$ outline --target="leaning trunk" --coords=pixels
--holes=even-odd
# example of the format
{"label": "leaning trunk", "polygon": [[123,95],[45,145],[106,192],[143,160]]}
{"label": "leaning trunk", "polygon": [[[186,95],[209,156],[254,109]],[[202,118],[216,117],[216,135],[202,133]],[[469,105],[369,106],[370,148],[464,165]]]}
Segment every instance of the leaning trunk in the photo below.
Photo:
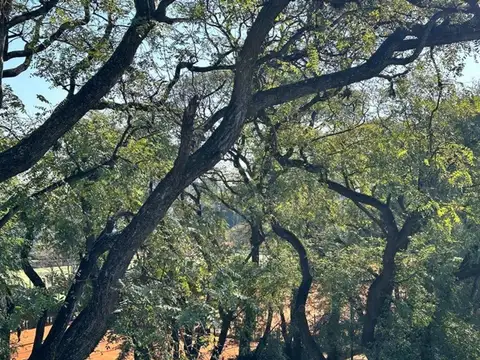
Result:
{"label": "leaning trunk", "polygon": [[281,331],[285,344],[285,352],[287,356],[288,359],[293,359],[292,343],[292,339],[291,335],[288,330],[288,326],[287,323],[283,309],[280,310],[281,327]]}
{"label": "leaning trunk", "polygon": [[[240,333],[239,346],[239,352],[240,358],[248,358],[251,354],[251,350],[250,345],[253,340],[254,331],[256,327],[256,312],[252,304],[246,302],[245,309],[244,319]],[[252,263],[258,266],[260,261],[260,246],[263,241],[260,225],[259,226],[260,221],[258,220],[251,225],[251,233],[250,242],[252,258],[251,256]]]}
{"label": "leaning trunk", "polygon": [[230,328],[231,323],[233,319],[233,311],[225,311],[222,309],[220,309],[221,321],[222,319],[221,329],[219,337],[218,342],[215,346],[211,356],[211,360],[219,360],[227,339],[228,332]]}
{"label": "leaning trunk", "polygon": [[396,237],[387,240],[387,245],[384,252],[382,260],[382,269],[380,273],[372,283],[369,288],[367,298],[366,312],[362,332],[362,344],[366,347],[371,347],[375,339],[375,328],[379,318],[385,311],[388,304],[387,299],[391,296],[394,286],[394,280],[396,267],[395,262],[395,256],[398,250],[397,241]]}
{"label": "leaning trunk", "polygon": [[302,276],[302,280],[297,292],[295,300],[294,307],[292,314],[292,322],[295,322],[303,344],[308,353],[309,359],[318,359],[325,360],[325,358],[310,332],[309,325],[306,316],[306,303],[313,278],[311,274],[306,250],[300,240],[291,232],[282,227],[275,221],[272,225],[273,231],[279,236],[291,244],[298,254]]}
{"label": "leaning trunk", "polygon": [[273,311],[272,307],[269,307],[267,312],[267,316],[265,330],[262,336],[259,341],[254,353],[255,360],[256,359],[258,359],[263,350],[266,348],[269,336],[270,336],[271,331],[271,327],[273,319]]}

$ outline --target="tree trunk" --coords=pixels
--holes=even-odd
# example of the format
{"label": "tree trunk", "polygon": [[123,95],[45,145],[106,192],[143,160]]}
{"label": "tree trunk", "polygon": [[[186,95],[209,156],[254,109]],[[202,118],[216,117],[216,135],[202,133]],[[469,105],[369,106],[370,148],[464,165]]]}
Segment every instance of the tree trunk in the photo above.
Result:
{"label": "tree trunk", "polygon": [[251,353],[250,345],[253,340],[253,334],[255,329],[256,317],[256,313],[253,305],[247,302],[245,305],[245,309],[244,318],[240,331],[239,346],[239,351],[240,359],[245,358],[245,359],[249,357]]}
{"label": "tree trunk", "polygon": [[380,316],[386,309],[388,296],[391,296],[393,290],[395,273],[396,268],[395,263],[395,256],[397,252],[396,238],[387,239],[387,244],[383,255],[382,264],[382,269],[380,273],[372,283],[368,290],[366,310],[362,333],[362,344],[366,347],[370,347],[373,345],[375,337],[375,327]]}
{"label": "tree trunk", "polygon": [[[245,305],[245,315],[241,331],[240,329],[239,350],[240,359],[247,358],[252,354],[251,347],[251,343],[253,340],[256,327],[256,317],[257,315],[253,305],[247,302]],[[251,225],[250,243],[252,258],[251,256],[252,263],[258,266],[260,259],[260,246],[264,239],[261,230],[261,220],[257,219]]]}
{"label": "tree trunk", "polygon": [[271,331],[271,327],[273,319],[273,311],[272,307],[269,307],[267,312],[267,316],[265,328],[264,332],[262,336],[259,341],[254,353],[256,359],[258,359],[262,351],[266,348]]}
{"label": "tree trunk", "polygon": [[291,244],[298,254],[300,266],[302,274],[302,280],[297,292],[295,301],[294,310],[292,313],[292,321],[297,325],[301,338],[303,344],[308,353],[309,359],[317,359],[326,360],[322,352],[318,346],[310,332],[309,325],[306,316],[306,303],[313,278],[311,274],[306,250],[300,240],[291,232],[282,227],[278,222],[272,222],[272,230],[279,236]]}
{"label": "tree trunk", "polygon": [[[6,319],[2,319],[2,323],[0,326],[0,360],[10,360],[10,328],[8,325],[7,319],[5,318]],[[2,309],[3,313],[4,309]]]}
{"label": "tree trunk", "polygon": [[219,360],[225,344],[227,339],[228,332],[230,328],[231,323],[233,319],[233,311],[225,311],[220,307],[220,314],[222,322],[221,329],[219,337],[218,342],[215,346],[211,356],[210,360]]}
{"label": "tree trunk", "polygon": [[418,212],[412,212],[405,221],[400,231],[399,231],[394,221],[389,228],[388,223],[384,218],[386,228],[388,229],[386,239],[386,245],[382,259],[382,269],[380,273],[372,283],[368,291],[366,311],[362,332],[362,345],[367,348],[371,347],[375,340],[375,327],[379,318],[384,311],[388,311],[389,304],[387,300],[392,294],[394,287],[395,274],[396,270],[395,257],[398,252],[406,250],[408,246],[410,236],[419,231],[421,227],[422,215]]}
{"label": "tree trunk", "polygon": [[292,338],[290,332],[288,331],[288,327],[283,309],[281,309],[280,312],[281,325],[281,329],[282,337],[284,338],[285,346],[285,352],[288,358],[289,359],[293,359],[292,342]]}
{"label": "tree trunk", "polygon": [[256,220],[251,227],[251,232],[250,243],[252,250],[252,261],[253,263],[258,265],[260,260],[260,246],[264,240],[260,224],[261,224],[261,220]]}
{"label": "tree trunk", "polygon": [[173,352],[173,360],[179,360],[180,358],[180,343],[178,334],[178,330],[176,328],[175,323],[172,328],[171,334],[172,338]]}
{"label": "tree trunk", "polygon": [[15,304],[12,302],[10,290],[5,283],[5,294],[0,299],[0,356],[0,360],[10,360],[10,318],[13,313],[15,309]]}
{"label": "tree trunk", "polygon": [[[35,287],[45,290],[46,289],[46,285],[42,279],[31,265],[29,261],[29,257],[31,249],[33,245],[34,239],[34,230],[33,226],[28,224],[28,222],[25,222],[26,227],[27,231],[24,244],[21,250],[22,268],[25,274]],[[48,314],[47,310],[45,308],[37,322],[34,340],[31,355],[33,357],[37,356],[40,349],[42,345],[45,329],[46,322]]]}

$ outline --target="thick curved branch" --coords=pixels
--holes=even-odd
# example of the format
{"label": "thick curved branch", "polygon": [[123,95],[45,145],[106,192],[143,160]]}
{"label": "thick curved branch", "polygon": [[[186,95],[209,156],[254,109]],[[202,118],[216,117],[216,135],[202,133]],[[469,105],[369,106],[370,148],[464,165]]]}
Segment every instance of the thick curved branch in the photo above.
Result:
{"label": "thick curved branch", "polygon": [[48,119],[28,136],[12,147],[0,153],[0,183],[28,169],[41,159],[51,146],[70,129],[95,105],[104,97],[118,81],[126,69],[132,62],[136,52],[143,40],[155,25],[147,20],[136,16],[113,54],[100,70],[75,94],[60,103]]}
{"label": "thick curved branch", "polygon": [[[170,206],[185,187],[220,160],[219,154],[232,146],[239,134],[245,120],[247,104],[251,96],[251,89],[254,70],[253,66],[260,52],[264,40],[274,24],[276,18],[284,9],[289,4],[290,0],[276,0],[265,3],[250,30],[238,59],[234,85],[228,112],[219,128],[209,140],[206,148],[202,146],[203,150],[190,155],[181,172],[175,166],[162,180],[130,223],[122,232],[110,251],[99,275],[89,303],[68,329],[63,337],[60,348],[57,353],[60,358],[67,360],[79,360],[85,358],[106,332],[107,321],[116,304],[118,291],[117,282],[124,274],[137,249],[154,230],[163,217]],[[79,344],[76,340],[79,334],[90,340]],[[75,354],[70,353],[70,347],[74,341],[77,350]],[[214,156],[209,155],[213,150]]]}
{"label": "thick curved branch", "polygon": [[19,64],[19,65],[13,68],[3,70],[2,74],[3,78],[10,78],[15,77],[19,75],[25,71],[30,67],[32,59],[32,58],[31,54],[24,59],[23,63]]}
{"label": "thick curved branch", "polygon": [[295,234],[281,226],[277,221],[273,221],[271,226],[276,235],[288,242],[294,248],[298,255],[302,276],[302,280],[297,292],[293,311],[292,312],[292,319],[298,326],[302,339],[304,345],[312,358],[325,360],[323,353],[311,334],[306,316],[305,309],[308,296],[313,278],[310,272],[310,268],[306,250],[302,243]]}
{"label": "thick curved branch", "polygon": [[[374,54],[363,64],[344,70],[324,75],[258,92],[254,95],[249,110],[249,115],[254,114],[262,109],[330,89],[342,87],[354,83],[366,80],[379,75],[386,67],[400,62],[404,65],[415,60],[414,56],[401,59],[394,57],[395,53],[414,50],[416,56],[424,47],[438,46],[480,39],[480,23],[476,17],[462,24],[433,26],[440,16],[436,14],[427,25],[417,25],[411,32],[404,29],[397,29],[382,43]],[[405,38],[414,35],[416,39]]]}
{"label": "thick curved branch", "polygon": [[[365,204],[373,207],[379,211],[382,217],[382,229],[385,225],[385,230],[393,235],[399,231],[393,214],[389,206],[385,203],[372,196],[355,191],[343,185],[331,180],[325,179],[326,169],[320,165],[307,163],[306,161],[297,159],[291,159],[290,157],[281,155],[277,152],[275,156],[278,162],[283,166],[303,169],[308,172],[321,175],[320,181],[326,184],[329,189],[351,200],[355,203]],[[379,223],[376,220],[375,223]]]}

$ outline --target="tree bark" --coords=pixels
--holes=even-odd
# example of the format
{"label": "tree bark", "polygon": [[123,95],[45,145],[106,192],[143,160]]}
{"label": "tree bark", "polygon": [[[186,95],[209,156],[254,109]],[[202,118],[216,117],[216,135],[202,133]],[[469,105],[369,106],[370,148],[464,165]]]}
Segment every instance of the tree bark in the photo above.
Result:
{"label": "tree bark", "polygon": [[46,121],[29,135],[10,148],[0,153],[0,183],[28,169],[40,160],[46,152],[90,110],[107,94],[118,81],[126,69],[133,61],[137,49],[154,26],[153,22],[145,18],[136,15],[117,48],[109,59],[91,79],[75,94],[61,102]]}
{"label": "tree bark", "polygon": [[[176,161],[173,168],[161,181],[129,224],[116,238],[115,242],[111,248],[98,276],[89,302],[65,333],[54,357],[51,356],[43,360],[83,360],[90,354],[106,332],[109,317],[116,307],[119,291],[118,280],[123,277],[136,251],[154,230],[173,202],[192,181],[215,165],[233,144],[239,135],[246,118],[246,108],[250,98],[254,65],[266,36],[274,24],[276,18],[288,4],[290,0],[278,0],[265,3],[248,34],[243,47],[239,54],[235,76],[231,101],[223,121],[201,148],[181,162]],[[180,144],[179,155],[183,153],[185,144]]]}
{"label": "tree bark", "polygon": [[362,332],[362,345],[368,348],[373,345],[375,338],[375,328],[379,318],[388,308],[389,304],[387,300],[392,294],[394,287],[394,283],[396,270],[395,257],[398,252],[406,250],[408,246],[410,236],[419,231],[420,229],[421,214],[417,212],[412,212],[405,221],[399,232],[392,224],[387,230],[386,245],[382,258],[382,269],[380,273],[372,283],[369,288],[367,298],[366,312]]}
{"label": "tree bark", "polygon": [[210,360],[219,360],[227,339],[228,333],[231,323],[233,319],[233,311],[225,311],[221,308],[219,309],[222,322],[218,341],[213,350]]}
{"label": "tree bark", "polygon": [[270,306],[267,311],[267,316],[264,333],[263,334],[259,341],[257,346],[254,352],[255,358],[256,359],[258,359],[260,355],[265,348],[266,348],[271,331],[271,327],[273,319],[273,308]]}
{"label": "tree bark", "polygon": [[284,228],[277,222],[272,222],[272,228],[276,235],[290,243],[297,253],[299,258],[299,262],[302,275],[302,281],[297,291],[294,308],[292,314],[292,320],[297,326],[301,336],[302,342],[306,349],[311,359],[317,359],[326,360],[322,352],[311,334],[306,316],[305,309],[309,291],[313,279],[311,274],[306,250],[300,240],[291,232]]}
{"label": "tree bark", "polygon": [[281,331],[285,344],[285,352],[287,356],[288,359],[293,359],[292,344],[292,338],[289,331],[288,330],[288,326],[283,309],[280,310],[281,327]]}

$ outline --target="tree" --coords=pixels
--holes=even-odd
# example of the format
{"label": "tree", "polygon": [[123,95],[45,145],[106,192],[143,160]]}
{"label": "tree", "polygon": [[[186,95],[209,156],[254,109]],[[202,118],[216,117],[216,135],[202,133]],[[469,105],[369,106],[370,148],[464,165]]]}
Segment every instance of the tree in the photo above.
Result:
{"label": "tree", "polygon": [[[305,100],[315,102],[331,95],[344,87],[379,76],[388,76],[389,69],[409,65],[418,59],[424,49],[478,39],[478,4],[468,1],[453,5],[438,1],[427,6],[413,1],[398,1],[379,9],[381,3],[366,4],[359,2],[317,2],[274,0],[262,3],[162,1],[158,3],[135,1],[135,14],[131,21],[123,3],[113,3],[111,8],[96,10],[95,4],[73,4],[71,12],[82,6],[85,15],[83,20],[61,25],[38,45],[38,33],[32,23],[44,29],[43,16],[51,16],[54,24],[64,11],[54,0],[25,11],[19,4],[3,12],[4,26],[12,30],[2,38],[15,35],[16,27],[28,22],[28,44],[19,57],[39,56],[38,64],[42,76],[52,77],[55,86],[66,87],[68,95],[37,128],[18,141],[8,132],[2,140],[3,151],[0,155],[0,178],[7,188],[5,200],[30,179],[21,173],[31,168],[28,175],[49,169],[50,150],[69,130],[74,131],[88,111],[102,109],[126,114],[128,132],[133,111],[158,116],[168,114],[176,125],[176,140],[168,145],[177,145],[176,154],[168,170],[155,179],[155,188],[138,196],[142,204],[111,212],[105,226],[96,224],[89,233],[77,273],[50,333],[33,359],[85,359],[107,330],[109,317],[116,307],[119,294],[118,286],[136,252],[154,231],[176,199],[189,184],[215,166],[236,142],[246,121],[268,110],[286,111],[286,103]],[[148,53],[163,52],[180,57],[171,81],[156,88],[151,86],[164,76],[154,77],[161,66]],[[102,36],[93,36],[95,44],[90,44],[89,35],[67,37],[67,29],[82,27],[94,14],[102,20]],[[85,169],[80,165],[74,173],[62,177],[69,184],[97,173],[97,169],[114,164],[118,154],[114,148],[112,160],[100,161]],[[98,54],[110,36],[112,27],[123,28],[126,22],[130,23],[107,59]],[[89,279],[94,281],[84,308],[67,329],[67,325]],[[50,62],[41,55],[61,38],[66,47],[57,49],[59,61]],[[77,47],[83,55],[75,66],[57,66]],[[157,23],[171,25],[182,23],[166,37]],[[201,35],[192,34],[187,42],[181,40],[190,23]],[[149,48],[134,64],[134,56],[145,39]],[[20,205],[15,197],[5,206],[11,210]],[[181,78],[183,69],[189,70],[188,80]],[[166,16],[167,9],[177,14],[175,18]],[[200,42],[206,44],[203,50],[192,45]],[[202,60],[211,63],[207,66],[195,65]],[[44,184],[51,190],[58,186]],[[111,22],[121,15],[116,25]],[[76,91],[79,81],[84,84]],[[183,89],[174,89],[178,83]]]}

